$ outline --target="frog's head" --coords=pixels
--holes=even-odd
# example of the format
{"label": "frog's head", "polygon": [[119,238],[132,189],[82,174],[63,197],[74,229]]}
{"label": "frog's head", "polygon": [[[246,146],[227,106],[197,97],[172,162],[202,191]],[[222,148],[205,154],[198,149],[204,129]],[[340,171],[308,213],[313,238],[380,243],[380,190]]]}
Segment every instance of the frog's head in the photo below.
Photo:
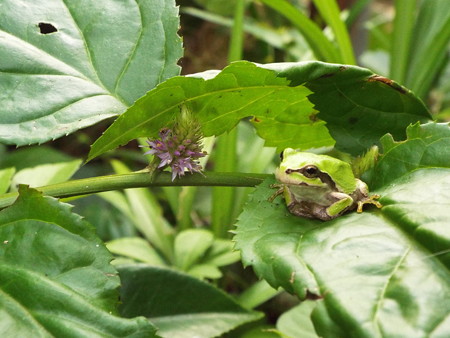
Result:
{"label": "frog's head", "polygon": [[333,190],[343,192],[349,194],[353,192],[356,188],[356,182],[350,164],[329,156],[297,151],[288,147],[283,152],[280,166],[277,169],[275,174],[277,179],[284,184],[297,185],[305,185],[315,187],[327,187]]}

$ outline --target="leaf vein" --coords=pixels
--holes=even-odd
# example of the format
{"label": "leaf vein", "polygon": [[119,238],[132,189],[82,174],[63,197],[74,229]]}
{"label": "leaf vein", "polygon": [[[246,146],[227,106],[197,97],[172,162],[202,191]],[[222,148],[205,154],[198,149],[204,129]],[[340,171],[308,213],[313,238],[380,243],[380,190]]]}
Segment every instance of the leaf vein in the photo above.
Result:
{"label": "leaf vein", "polygon": [[131,61],[137,50],[139,44],[142,38],[143,33],[143,29],[144,23],[142,19],[142,11],[140,6],[139,5],[139,1],[135,1],[135,2],[139,9],[139,13],[140,25],[139,35],[135,42],[132,50],[128,57],[126,62],[123,67],[120,73],[117,77],[116,82],[114,87],[114,91],[117,96],[119,96],[118,92],[118,88],[120,85],[120,83],[128,68],[131,63]]}

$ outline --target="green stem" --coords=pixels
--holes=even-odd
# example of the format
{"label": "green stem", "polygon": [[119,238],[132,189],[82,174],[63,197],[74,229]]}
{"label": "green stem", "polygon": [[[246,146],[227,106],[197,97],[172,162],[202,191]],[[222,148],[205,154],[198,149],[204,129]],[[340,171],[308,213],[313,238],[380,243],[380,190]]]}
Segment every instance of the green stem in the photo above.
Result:
{"label": "green stem", "polygon": [[231,33],[231,37],[228,56],[228,61],[231,62],[236,61],[242,59],[243,36],[244,34],[244,16],[246,4],[245,5],[246,0],[237,0],[236,5],[234,16],[233,25]]}
{"label": "green stem", "polygon": [[[270,176],[266,174],[236,173],[207,172],[203,175],[199,174],[187,174],[185,177],[171,181],[171,173],[166,172],[158,173],[153,176],[145,171],[141,171],[127,174],[112,175],[76,180],[35,188],[49,196],[60,198],[92,194],[107,191],[143,187],[166,186],[217,186],[242,187],[255,186],[259,184],[266,178]],[[12,204],[18,196],[17,192],[0,195],[0,208],[6,207]]]}

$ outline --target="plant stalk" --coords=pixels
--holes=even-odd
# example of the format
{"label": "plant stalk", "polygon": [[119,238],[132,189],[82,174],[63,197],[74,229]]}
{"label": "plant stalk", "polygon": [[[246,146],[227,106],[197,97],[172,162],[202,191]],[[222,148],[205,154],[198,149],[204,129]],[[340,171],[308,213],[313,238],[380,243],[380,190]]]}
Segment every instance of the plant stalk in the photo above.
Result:
{"label": "plant stalk", "polygon": [[[156,173],[155,175],[151,175],[146,171],[140,171],[127,174],[113,175],[103,176],[70,181],[36,188],[45,195],[61,198],[92,194],[106,191],[127,189],[131,188],[165,186],[215,186],[244,187],[255,186],[259,184],[266,178],[271,176],[266,174],[238,173],[207,172],[203,174],[189,174],[179,179],[171,180],[171,173],[167,172]],[[17,192],[0,195],[0,209],[12,205],[18,196]]]}

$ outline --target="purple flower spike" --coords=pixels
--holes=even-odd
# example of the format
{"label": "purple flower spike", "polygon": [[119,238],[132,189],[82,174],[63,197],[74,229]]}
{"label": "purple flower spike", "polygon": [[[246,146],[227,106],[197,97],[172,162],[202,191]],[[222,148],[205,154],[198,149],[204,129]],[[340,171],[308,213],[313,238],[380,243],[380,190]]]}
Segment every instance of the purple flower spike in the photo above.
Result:
{"label": "purple flower spike", "polygon": [[173,130],[168,128],[164,128],[160,130],[159,135],[160,139],[150,140],[146,141],[150,150],[145,153],[154,155],[161,160],[157,168],[171,167],[172,175],[172,181],[177,177],[184,176],[186,171],[192,172],[197,172],[201,173],[202,169],[198,159],[205,156],[206,152],[202,151],[201,143],[202,135],[200,130],[200,126],[189,111],[183,106],[180,113],[175,122]]}

